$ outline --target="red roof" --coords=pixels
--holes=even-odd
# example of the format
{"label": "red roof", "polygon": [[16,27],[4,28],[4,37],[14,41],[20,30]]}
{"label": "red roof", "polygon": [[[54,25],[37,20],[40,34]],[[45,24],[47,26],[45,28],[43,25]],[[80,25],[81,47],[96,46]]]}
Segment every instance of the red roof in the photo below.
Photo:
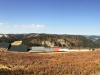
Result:
{"label": "red roof", "polygon": [[59,51],[60,47],[54,47],[54,51]]}

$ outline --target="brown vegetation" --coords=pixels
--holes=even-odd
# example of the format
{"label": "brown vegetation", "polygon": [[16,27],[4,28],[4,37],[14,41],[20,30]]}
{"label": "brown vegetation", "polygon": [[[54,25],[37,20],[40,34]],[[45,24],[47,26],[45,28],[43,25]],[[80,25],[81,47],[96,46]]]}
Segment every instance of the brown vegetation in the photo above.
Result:
{"label": "brown vegetation", "polygon": [[77,52],[73,53],[75,52],[67,53],[69,52],[63,53],[44,53],[46,54],[38,53],[23,53],[11,52],[13,53],[7,52],[0,52],[0,65],[2,65],[6,67],[7,68],[0,67],[0,75],[100,75],[99,73],[100,69],[100,51],[92,51],[90,52]]}
{"label": "brown vegetation", "polygon": [[22,43],[31,47],[33,46],[37,46],[52,47],[56,47],[54,46],[65,48],[74,49],[89,48],[99,48],[100,46],[100,45],[99,45],[91,40],[86,38],[82,36],[74,35],[53,35],[45,34],[43,36],[43,34],[35,37],[25,38],[21,40],[24,42]]}
{"label": "brown vegetation", "polygon": [[0,47],[0,51],[5,52],[7,51],[7,48],[4,48]]}

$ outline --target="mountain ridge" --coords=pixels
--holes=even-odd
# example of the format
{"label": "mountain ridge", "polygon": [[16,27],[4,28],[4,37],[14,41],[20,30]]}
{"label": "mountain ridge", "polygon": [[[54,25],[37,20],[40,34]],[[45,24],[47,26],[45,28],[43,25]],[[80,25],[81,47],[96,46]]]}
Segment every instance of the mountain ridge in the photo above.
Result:
{"label": "mountain ridge", "polygon": [[[35,46],[39,46],[52,47],[56,47],[54,46],[65,48],[65,47],[68,48],[98,48],[100,45],[97,41],[98,41],[99,38],[100,40],[100,36],[91,36],[77,35],[69,35],[65,34],[63,35],[55,34],[51,34],[41,33],[43,34],[35,33],[31,33],[27,34],[0,34],[2,37],[0,37],[0,42],[6,42],[11,43],[18,40],[22,40],[23,42],[23,44],[30,46],[28,47]],[[98,39],[95,38],[99,37],[98,38]],[[96,39],[95,40],[95,41],[92,40]]]}

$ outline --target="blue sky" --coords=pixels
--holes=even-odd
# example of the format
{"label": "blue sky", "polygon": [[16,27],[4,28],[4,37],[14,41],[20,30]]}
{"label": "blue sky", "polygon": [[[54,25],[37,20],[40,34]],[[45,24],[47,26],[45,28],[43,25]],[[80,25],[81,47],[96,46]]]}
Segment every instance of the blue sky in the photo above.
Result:
{"label": "blue sky", "polygon": [[0,33],[43,33],[60,34],[65,34],[82,35],[100,35],[100,30],[99,32],[100,26],[100,0],[0,0]]}

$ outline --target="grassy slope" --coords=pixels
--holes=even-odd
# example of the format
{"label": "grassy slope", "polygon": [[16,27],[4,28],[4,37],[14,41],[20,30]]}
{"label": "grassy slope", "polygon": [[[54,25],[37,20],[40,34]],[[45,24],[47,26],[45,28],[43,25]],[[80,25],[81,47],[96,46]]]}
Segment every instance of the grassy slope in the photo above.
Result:
{"label": "grassy slope", "polygon": [[64,53],[45,53],[47,54],[41,53],[35,53],[37,54],[33,53],[6,53],[0,52],[0,64],[1,64],[7,67],[6,69],[4,68],[0,68],[0,75],[16,75],[14,74],[19,75],[100,75],[99,73],[100,69],[100,51],[93,51],[91,52],[77,52],[73,53],[75,52],[67,53],[68,52]]}

